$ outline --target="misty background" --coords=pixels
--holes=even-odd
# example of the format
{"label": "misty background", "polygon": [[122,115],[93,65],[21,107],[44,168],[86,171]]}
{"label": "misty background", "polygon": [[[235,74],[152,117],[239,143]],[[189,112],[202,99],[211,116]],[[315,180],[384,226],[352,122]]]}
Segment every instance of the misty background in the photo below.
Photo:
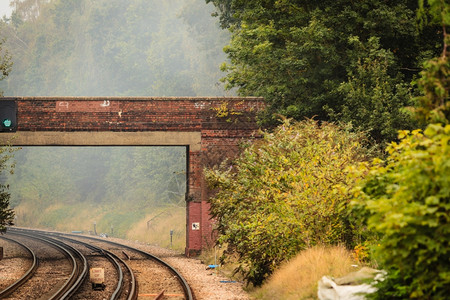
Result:
{"label": "misty background", "polygon": [[203,0],[12,0],[14,10],[10,18],[4,18],[0,27],[2,37],[7,39],[6,46],[12,56],[14,64],[13,69],[8,78],[0,83],[5,96],[209,96],[221,96],[225,94],[219,80],[223,75],[218,68],[225,59],[225,55],[222,50],[229,38],[228,32],[219,29],[216,18],[211,17],[215,7],[211,4],[207,5]]}
{"label": "misty background", "polygon": [[[14,64],[10,75],[0,83],[5,96],[231,96],[232,92],[224,91],[220,78],[224,75],[219,68],[226,59],[222,49],[228,42],[228,32],[220,29],[216,18],[212,17],[215,8],[202,0],[13,0],[13,13],[4,16],[0,23],[0,37],[6,39],[5,47],[11,55]],[[15,173],[6,179],[10,186],[11,204],[17,213],[16,225],[71,231],[78,230],[105,233],[170,247],[169,230],[174,230],[173,248],[184,249],[185,238],[186,149],[182,147],[25,147],[15,152]]]}

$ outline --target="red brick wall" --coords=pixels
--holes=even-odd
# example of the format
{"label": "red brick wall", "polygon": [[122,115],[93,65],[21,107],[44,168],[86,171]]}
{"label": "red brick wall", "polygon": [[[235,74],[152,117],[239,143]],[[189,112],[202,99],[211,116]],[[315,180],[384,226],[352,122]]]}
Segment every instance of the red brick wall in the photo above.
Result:
{"label": "red brick wall", "polygon": [[[212,221],[209,214],[208,191],[205,185],[202,172],[204,167],[218,164],[226,158],[238,154],[238,142],[254,138],[257,133],[256,115],[263,107],[263,102],[261,98],[150,98],[146,97],[136,98],[101,97],[19,97],[15,98],[3,98],[7,100],[16,100],[18,105],[18,131],[60,131],[64,132],[85,131],[131,132],[144,131],[154,131],[201,132],[201,151],[189,151],[188,165],[188,195],[186,213],[187,230],[186,255],[196,254],[212,243]],[[198,229],[191,227],[196,223],[200,224]]]}

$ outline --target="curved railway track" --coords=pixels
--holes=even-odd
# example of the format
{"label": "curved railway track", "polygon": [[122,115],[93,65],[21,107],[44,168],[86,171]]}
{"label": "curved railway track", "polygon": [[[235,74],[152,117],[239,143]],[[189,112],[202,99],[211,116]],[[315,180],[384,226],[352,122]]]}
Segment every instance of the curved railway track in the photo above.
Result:
{"label": "curved railway track", "polygon": [[[115,268],[117,272],[118,276],[118,282],[116,287],[109,300],[115,300],[121,297],[125,286],[128,282],[128,292],[126,298],[128,300],[132,300],[137,299],[137,283],[136,279],[132,270],[126,262],[114,253],[91,244],[85,243],[78,240],[67,237],[63,235],[56,235],[58,237],[75,244],[79,244],[83,246],[91,249],[96,252],[101,254],[108,259]],[[129,277],[127,282],[126,282],[124,274],[125,272]],[[55,236],[53,233],[52,236]]]}
{"label": "curved railway track", "polygon": [[[55,287],[50,291],[46,291],[45,294],[47,299],[65,299],[74,295],[86,277],[88,269],[87,260],[78,250],[57,240],[47,237],[28,234],[24,232],[15,232],[9,235],[11,235],[10,241],[15,237],[20,237],[27,240],[32,239],[55,249],[65,257],[69,263],[71,267],[70,273],[62,284],[55,284]],[[20,288],[26,284],[33,276],[37,269],[34,269],[31,273],[27,273],[19,280],[5,290],[0,292],[3,296],[1,298],[7,297],[15,293],[20,292]],[[21,244],[25,244],[22,241]],[[29,247],[27,247],[33,252]]]}
{"label": "curved railway track", "polygon": [[[117,284],[113,292],[110,296],[110,299],[122,299],[133,300],[138,298],[138,283],[143,283],[142,277],[146,277],[141,275],[141,280],[134,275],[135,271],[140,275],[145,270],[151,269],[155,274],[163,283],[158,283],[157,287],[159,292],[156,294],[146,294],[146,296],[157,296],[153,299],[163,299],[164,291],[168,290],[175,299],[181,299],[192,300],[193,298],[191,290],[185,279],[171,266],[159,258],[151,254],[129,246],[117,243],[104,239],[75,234],[66,234],[54,232],[48,232],[37,230],[11,228],[7,229],[9,234],[25,234],[35,238],[50,239],[56,243],[79,245],[79,247],[85,247],[107,258],[117,271]],[[77,291],[81,284],[79,284],[75,291],[70,294],[63,294],[59,299],[72,298],[77,299]],[[71,248],[78,248],[78,246],[68,246]],[[161,267],[168,271],[160,271]],[[176,281],[179,288],[174,287]],[[125,256],[126,261],[119,256]],[[86,285],[87,280],[83,279]],[[83,297],[81,293],[79,297]],[[155,265],[149,265],[151,263]],[[86,269],[88,268],[86,263]],[[152,288],[155,288],[153,284]]]}
{"label": "curved railway track", "polygon": [[26,245],[18,241],[4,237],[0,237],[1,238],[5,240],[9,241],[18,245],[22,248],[28,253],[32,260],[31,267],[16,281],[4,289],[5,290],[0,291],[0,299],[2,299],[10,295],[22,285],[26,282],[27,282],[29,278],[31,278],[37,269],[38,265],[38,259],[34,251],[31,249]]}

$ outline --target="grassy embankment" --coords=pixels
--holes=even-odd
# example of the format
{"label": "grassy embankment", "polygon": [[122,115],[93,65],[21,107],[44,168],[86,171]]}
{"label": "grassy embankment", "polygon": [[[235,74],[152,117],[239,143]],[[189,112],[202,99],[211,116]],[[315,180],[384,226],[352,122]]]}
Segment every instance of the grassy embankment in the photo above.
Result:
{"label": "grassy embankment", "polygon": [[38,203],[27,202],[21,204],[15,208],[17,217],[16,222],[17,226],[31,227],[63,231],[82,231],[86,233],[93,233],[95,224],[97,234],[104,233],[116,237],[143,242],[167,248],[171,247],[170,238],[170,230],[173,230],[173,234],[172,249],[183,252],[185,245],[185,207],[181,206],[173,206],[135,210],[129,210],[125,203],[122,207],[116,206],[98,206],[87,204],[76,204],[70,205],[58,204],[54,204],[45,208],[40,207]]}

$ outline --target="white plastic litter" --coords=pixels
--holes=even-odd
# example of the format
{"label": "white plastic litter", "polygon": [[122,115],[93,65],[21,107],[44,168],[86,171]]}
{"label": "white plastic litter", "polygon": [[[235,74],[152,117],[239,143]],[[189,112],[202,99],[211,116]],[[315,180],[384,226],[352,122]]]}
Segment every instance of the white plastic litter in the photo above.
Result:
{"label": "white plastic litter", "polygon": [[382,280],[385,273],[383,271],[367,268],[362,268],[360,271],[351,273],[341,278],[333,279],[328,276],[323,276],[318,283],[318,298],[321,300],[364,300],[366,294],[374,293],[377,289],[370,284],[361,282],[373,279],[375,281]]}

